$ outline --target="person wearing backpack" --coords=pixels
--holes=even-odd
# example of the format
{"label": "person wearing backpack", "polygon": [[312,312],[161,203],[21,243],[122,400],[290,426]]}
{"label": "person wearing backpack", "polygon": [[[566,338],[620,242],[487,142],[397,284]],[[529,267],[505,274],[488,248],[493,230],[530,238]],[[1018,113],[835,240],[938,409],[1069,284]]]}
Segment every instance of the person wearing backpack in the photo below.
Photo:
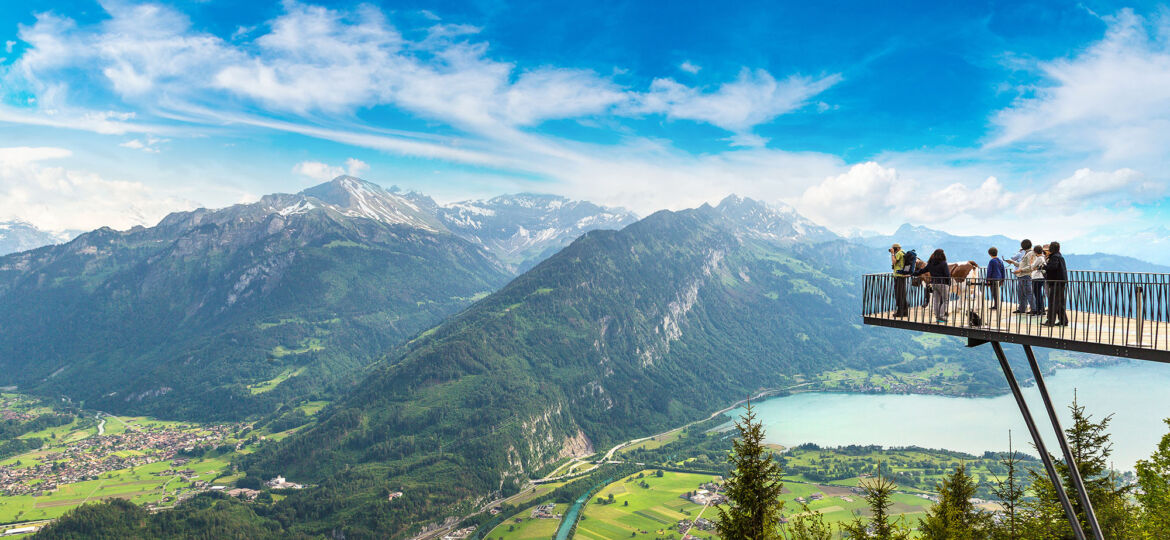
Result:
{"label": "person wearing backpack", "polygon": [[998,310],[1001,285],[1005,277],[1005,271],[1004,262],[998,256],[998,251],[996,247],[992,247],[987,251],[991,258],[987,266],[986,275],[986,280],[992,300],[991,310]]}
{"label": "person wearing backpack", "polygon": [[903,318],[908,316],[907,288],[906,290],[907,277],[912,270],[915,262],[913,252],[907,253],[903,251],[901,247],[898,243],[894,243],[889,251],[891,255],[891,265],[894,276],[894,290],[896,309],[892,317]]}

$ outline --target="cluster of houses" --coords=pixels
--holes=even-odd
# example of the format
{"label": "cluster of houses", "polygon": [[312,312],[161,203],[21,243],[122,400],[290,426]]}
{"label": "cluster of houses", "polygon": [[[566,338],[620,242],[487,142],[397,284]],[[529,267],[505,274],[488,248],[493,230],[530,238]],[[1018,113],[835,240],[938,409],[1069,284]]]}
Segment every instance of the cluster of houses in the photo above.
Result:
{"label": "cluster of houses", "polygon": [[810,494],[807,499],[803,497],[795,497],[794,501],[801,504],[821,500],[824,498],[824,494],[819,492],[815,492],[817,493]]}
{"label": "cluster of houses", "polygon": [[722,494],[723,488],[718,484],[708,482],[701,485],[699,489],[683,494],[682,498],[686,499],[696,504],[705,505],[717,505],[725,503],[728,499]]}
{"label": "cluster of houses", "polygon": [[715,529],[715,525],[712,521],[701,517],[693,521],[686,519],[679,521],[676,526],[679,532],[685,534],[693,528],[703,531],[711,531]]}
{"label": "cluster of houses", "polygon": [[278,475],[264,484],[273,489],[302,489],[304,486],[300,484],[289,482],[282,476]]}
{"label": "cluster of houses", "polygon": [[[0,467],[0,492],[6,496],[23,495],[38,496],[55,490],[62,485],[96,479],[104,473],[172,459],[179,452],[220,446],[237,430],[243,428],[244,424],[208,426],[197,431],[155,427],[144,430],[129,428],[121,434],[94,436],[69,443],[58,451],[46,453],[33,464],[12,464]],[[176,471],[188,482],[194,477],[194,470]],[[176,463],[185,464],[186,460],[180,458]]]}
{"label": "cluster of houses", "polygon": [[535,519],[558,519],[562,517],[561,514],[554,514],[556,504],[551,503],[547,503],[537,506],[531,513],[531,517]]}
{"label": "cluster of houses", "polygon": [[469,538],[474,533],[477,528],[476,526],[472,526],[454,531],[443,536],[441,540],[463,540]]}

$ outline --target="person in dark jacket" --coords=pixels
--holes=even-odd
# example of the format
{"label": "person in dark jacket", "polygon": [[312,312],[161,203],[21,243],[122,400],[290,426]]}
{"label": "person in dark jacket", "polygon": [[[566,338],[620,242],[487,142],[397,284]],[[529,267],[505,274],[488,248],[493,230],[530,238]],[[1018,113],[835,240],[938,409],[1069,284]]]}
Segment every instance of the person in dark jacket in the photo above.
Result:
{"label": "person in dark jacket", "polygon": [[1045,281],[1048,285],[1049,301],[1047,318],[1043,325],[1048,326],[1068,326],[1068,321],[1065,307],[1066,301],[1068,274],[1066,264],[1060,252],[1060,243],[1055,241],[1050,243],[1049,248],[1050,253],[1047,259],[1045,267]]}
{"label": "person in dark jacket", "polygon": [[915,272],[915,276],[929,273],[931,278],[931,293],[934,314],[938,323],[946,323],[950,293],[949,289],[951,281],[950,272],[944,251],[940,249],[936,249],[929,258],[924,268]]}
{"label": "person in dark jacket", "polygon": [[991,311],[999,308],[1000,288],[1002,283],[1005,278],[1005,269],[1003,260],[998,257],[998,251],[996,247],[992,247],[987,251],[991,258],[987,266],[986,275],[987,286],[992,299]]}

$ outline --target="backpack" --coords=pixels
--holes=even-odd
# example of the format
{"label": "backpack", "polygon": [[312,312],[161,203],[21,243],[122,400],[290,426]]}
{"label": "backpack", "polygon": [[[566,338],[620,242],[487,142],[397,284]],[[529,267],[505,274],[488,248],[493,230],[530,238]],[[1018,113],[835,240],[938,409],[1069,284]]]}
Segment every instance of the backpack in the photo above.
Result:
{"label": "backpack", "polygon": [[982,319],[978,313],[974,310],[970,310],[968,314],[969,326],[974,327],[978,327],[982,326]]}
{"label": "backpack", "polygon": [[912,275],[916,267],[917,257],[915,250],[911,250],[904,252],[904,267],[896,272],[898,275]]}

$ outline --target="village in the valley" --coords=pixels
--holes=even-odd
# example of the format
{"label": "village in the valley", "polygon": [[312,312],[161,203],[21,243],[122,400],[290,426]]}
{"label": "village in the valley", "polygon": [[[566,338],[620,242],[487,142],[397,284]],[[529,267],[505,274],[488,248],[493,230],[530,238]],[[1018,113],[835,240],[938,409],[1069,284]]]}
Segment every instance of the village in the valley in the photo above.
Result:
{"label": "village in the valley", "polygon": [[[94,435],[37,452],[26,461],[18,460],[0,467],[0,492],[7,496],[18,495],[32,495],[37,496],[51,492],[61,485],[96,479],[106,473],[173,459],[174,468],[168,472],[189,481],[195,473],[181,467],[189,460],[181,456],[217,448],[226,444],[228,439],[245,428],[248,424],[225,424],[189,429],[165,426],[151,426],[143,428],[128,428],[117,434]],[[238,448],[243,442],[231,442],[232,449]]]}

